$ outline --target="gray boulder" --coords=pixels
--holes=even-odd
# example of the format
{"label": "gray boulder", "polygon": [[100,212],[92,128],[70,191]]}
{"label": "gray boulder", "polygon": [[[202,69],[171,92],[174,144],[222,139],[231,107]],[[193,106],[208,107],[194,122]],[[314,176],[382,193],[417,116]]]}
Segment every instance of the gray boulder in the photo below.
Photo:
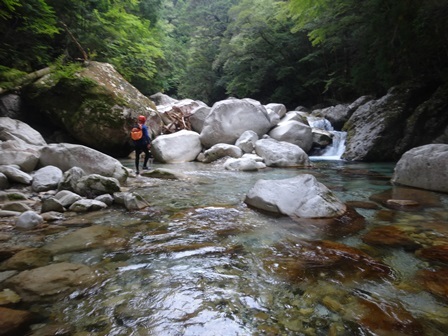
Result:
{"label": "gray boulder", "polygon": [[271,111],[278,115],[280,119],[284,117],[286,114],[287,110],[284,104],[276,103],[270,103],[266,105],[265,104],[266,109]]}
{"label": "gray boulder", "polygon": [[158,136],[152,143],[151,151],[155,159],[156,160],[163,163],[174,163],[189,162],[195,160],[202,149],[199,134],[192,131],[182,130],[172,134]]}
{"label": "gray boulder", "polygon": [[392,179],[392,183],[400,185],[404,185],[424,189],[448,193],[448,144],[435,144],[431,145],[427,145],[414,148],[404,153],[396,165]]}
{"label": "gray boulder", "polygon": [[52,144],[42,147],[42,150],[39,162],[41,166],[45,166],[52,165],[57,167],[64,172],[73,167],[79,167],[87,174],[97,174],[117,179],[120,183],[124,183],[128,176],[127,170],[123,166],[117,159],[91,148],[80,145],[64,143]]}
{"label": "gray boulder", "polygon": [[297,111],[288,111],[283,118],[281,118],[280,122],[286,122],[292,120],[293,120],[306,124],[308,124],[308,118],[309,114],[305,112]]}
{"label": "gray boulder", "polygon": [[191,124],[192,130],[200,134],[203,128],[204,122],[211,110],[211,108],[207,106],[199,106],[191,112],[191,116],[189,118]]}
{"label": "gray boulder", "polygon": [[268,135],[272,138],[279,141],[285,141],[296,145],[303,149],[305,152],[309,152],[312,146],[313,140],[312,130],[310,126],[300,122],[292,120],[288,121],[282,122],[270,131]]}
{"label": "gray boulder", "polygon": [[39,169],[33,173],[32,189],[37,192],[52,190],[57,188],[63,177],[63,171],[57,167],[53,166],[46,166]]}
{"label": "gray boulder", "polygon": [[81,168],[76,166],[71,168],[64,172],[62,181],[61,182],[58,187],[58,190],[65,190],[74,191],[76,186],[76,183],[83,177],[87,175],[85,171]]}
{"label": "gray boulder", "polygon": [[126,193],[124,196],[124,204],[127,210],[131,211],[140,210],[150,206],[150,205],[142,196],[137,193]]}
{"label": "gray boulder", "polygon": [[100,201],[89,199],[81,199],[72,204],[69,208],[70,211],[77,212],[82,212],[95,211],[107,208],[106,204]]}
{"label": "gray boulder", "polygon": [[260,104],[250,100],[228,99],[214,104],[210,112],[204,122],[204,126],[200,135],[200,139],[202,144],[205,148],[209,148],[216,144],[221,143],[234,144],[237,140],[245,131],[250,130],[254,131],[259,137],[267,133],[271,127],[271,122],[266,109]]}
{"label": "gray boulder", "polygon": [[27,124],[18,120],[7,117],[0,117],[0,140],[5,141],[10,140],[14,140],[22,142],[28,144],[38,146],[47,144],[42,135]]}
{"label": "gray boulder", "polygon": [[9,140],[7,141],[0,142],[0,165],[15,165],[19,166],[21,170],[28,173],[35,170],[39,160],[40,152],[40,146],[36,146],[28,144],[22,141],[14,140]]}
{"label": "gray boulder", "polygon": [[256,159],[249,158],[245,157],[247,158],[239,158],[237,159],[233,158],[229,158],[224,164],[224,168],[228,170],[237,171],[256,171],[260,169],[266,168],[266,165],[262,162],[254,160]]}
{"label": "gray boulder", "polygon": [[6,93],[8,94],[3,94],[0,98],[0,116],[3,117],[9,117],[15,119],[21,119],[22,109],[22,101],[20,95],[12,93]]}
{"label": "gray boulder", "polygon": [[75,193],[79,195],[88,197],[93,198],[100,195],[107,194],[112,194],[116,192],[120,191],[120,185],[117,179],[111,177],[107,177],[97,174],[90,174],[79,179],[76,184],[74,189]]}
{"label": "gray boulder", "polygon": [[298,146],[288,142],[282,142],[272,139],[266,138],[268,139],[261,139],[256,142],[255,150],[256,154],[264,159],[266,166],[271,167],[283,167],[306,166],[310,165],[309,157],[308,156],[303,149]]}
{"label": "gray boulder", "polygon": [[255,148],[255,144],[257,140],[259,140],[258,134],[251,130],[250,130],[243,132],[236,142],[235,145],[239,147],[243,150],[244,153],[252,153]]}
{"label": "gray boulder", "polygon": [[17,219],[15,224],[17,228],[28,230],[35,228],[37,226],[43,222],[43,218],[38,214],[31,210],[30,211],[26,211],[21,214],[20,215]]}
{"label": "gray boulder", "polygon": [[3,165],[5,166],[0,166],[0,173],[2,173],[7,177],[10,182],[14,182],[26,185],[31,185],[33,178],[32,176],[22,171],[15,166],[11,165]]}
{"label": "gray boulder", "polygon": [[53,197],[45,198],[42,202],[41,210],[41,214],[50,212],[54,212],[63,213],[65,210],[64,206],[63,206],[59,200]]}
{"label": "gray boulder", "polygon": [[68,208],[69,207],[74,203],[82,198],[81,196],[69,190],[61,190],[54,195],[54,199],[58,200],[58,201],[64,208]]}
{"label": "gray boulder", "polygon": [[240,147],[233,145],[226,144],[222,143],[213,146],[204,152],[201,161],[205,163],[209,163],[217,160],[221,158],[229,156],[229,157],[238,158],[242,157],[243,153],[243,152]]}
{"label": "gray boulder", "polygon": [[248,193],[245,199],[245,203],[256,208],[274,213],[277,213],[293,217],[306,218],[330,218],[342,215],[346,212],[347,208],[328,188],[321,183],[317,181],[315,177],[309,174],[301,174],[296,177],[282,180],[259,180]]}
{"label": "gray boulder", "polygon": [[3,190],[8,189],[10,185],[8,179],[6,175],[0,172],[0,190]]}

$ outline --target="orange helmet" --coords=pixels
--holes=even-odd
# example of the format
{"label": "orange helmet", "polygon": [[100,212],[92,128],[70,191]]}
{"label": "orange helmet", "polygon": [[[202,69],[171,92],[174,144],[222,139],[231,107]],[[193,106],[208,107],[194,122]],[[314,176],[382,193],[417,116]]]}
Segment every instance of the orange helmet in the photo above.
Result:
{"label": "orange helmet", "polygon": [[138,121],[143,124],[144,123],[146,122],[146,117],[142,115],[138,116]]}

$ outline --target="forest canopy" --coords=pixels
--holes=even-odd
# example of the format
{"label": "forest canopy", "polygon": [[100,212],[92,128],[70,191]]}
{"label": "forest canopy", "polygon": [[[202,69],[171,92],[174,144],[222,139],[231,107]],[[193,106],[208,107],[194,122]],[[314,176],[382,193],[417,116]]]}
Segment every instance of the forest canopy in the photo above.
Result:
{"label": "forest canopy", "polygon": [[0,0],[0,88],[13,88],[18,78],[45,67],[91,60],[110,63],[132,84],[146,95],[163,92],[177,98],[193,98],[210,104],[230,96],[256,99],[264,103],[280,102],[290,106],[340,102],[353,99],[365,94],[381,95],[391,87],[405,81],[427,79],[443,82],[448,76],[448,0],[288,0],[51,0]]}

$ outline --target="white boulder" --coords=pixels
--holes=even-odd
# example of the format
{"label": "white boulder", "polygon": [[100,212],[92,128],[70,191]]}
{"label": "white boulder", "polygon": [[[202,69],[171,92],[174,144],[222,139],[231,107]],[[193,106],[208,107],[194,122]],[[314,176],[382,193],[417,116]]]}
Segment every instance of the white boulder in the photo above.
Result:
{"label": "white boulder", "polygon": [[248,193],[245,199],[245,203],[251,206],[262,210],[294,217],[305,218],[330,218],[339,216],[345,213],[347,209],[345,205],[324,185],[318,181],[315,177],[309,174],[302,174],[295,177],[281,180],[259,180]]}

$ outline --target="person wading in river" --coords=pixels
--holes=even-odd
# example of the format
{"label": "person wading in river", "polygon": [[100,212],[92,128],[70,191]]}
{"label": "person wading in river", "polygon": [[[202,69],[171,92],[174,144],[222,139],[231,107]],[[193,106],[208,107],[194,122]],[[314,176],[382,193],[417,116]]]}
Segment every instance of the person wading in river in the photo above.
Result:
{"label": "person wading in river", "polygon": [[141,152],[145,154],[143,162],[143,166],[142,169],[144,170],[148,169],[147,165],[148,161],[152,156],[149,150],[151,146],[151,138],[150,138],[147,126],[145,125],[146,121],[146,117],[141,115],[137,119],[138,124],[132,129],[131,133],[131,137],[133,141],[135,149],[135,160],[136,174],[139,174],[139,164]]}

